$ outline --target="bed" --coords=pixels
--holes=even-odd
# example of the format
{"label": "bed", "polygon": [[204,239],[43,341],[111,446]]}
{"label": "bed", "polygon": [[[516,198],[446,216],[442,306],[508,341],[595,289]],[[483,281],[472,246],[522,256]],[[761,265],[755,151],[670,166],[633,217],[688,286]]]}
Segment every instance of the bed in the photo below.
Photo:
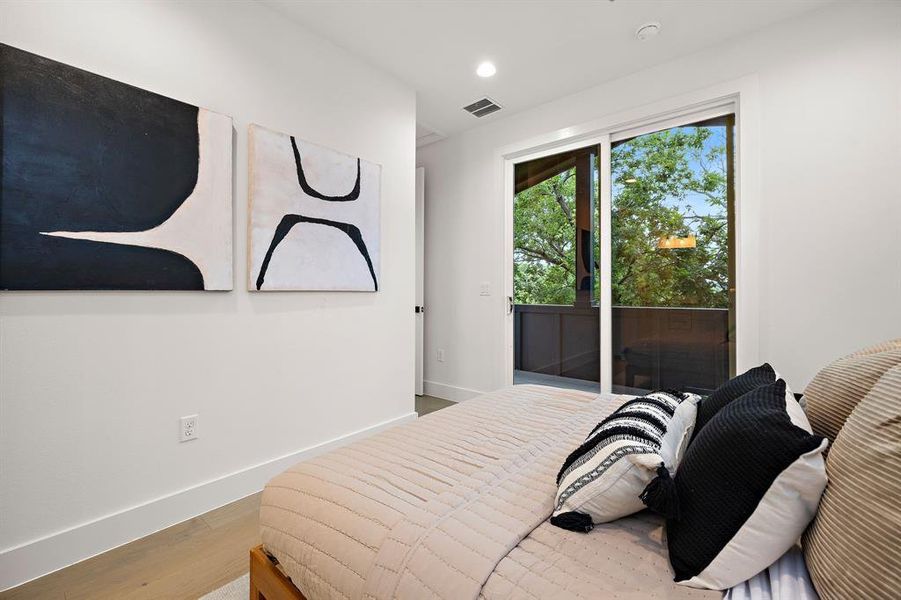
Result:
{"label": "bed", "polygon": [[662,520],[646,512],[595,528],[590,534],[567,532],[549,524],[556,487],[555,475],[566,456],[596,424],[623,401],[623,397],[536,386],[516,386],[468,401],[386,431],[299,464],[272,479],[263,492],[260,517],[263,546],[252,553],[251,596],[268,600],[338,598],[380,600],[394,598],[719,598],[723,594],[675,585],[667,560]]}

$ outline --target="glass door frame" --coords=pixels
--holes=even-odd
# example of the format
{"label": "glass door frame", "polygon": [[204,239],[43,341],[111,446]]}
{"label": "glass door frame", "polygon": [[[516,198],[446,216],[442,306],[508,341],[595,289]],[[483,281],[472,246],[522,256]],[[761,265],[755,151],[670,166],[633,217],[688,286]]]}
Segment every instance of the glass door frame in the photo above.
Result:
{"label": "glass door frame", "polygon": [[562,129],[552,140],[538,141],[499,154],[503,161],[504,193],[504,322],[504,385],[512,385],[514,372],[513,271],[513,229],[514,173],[516,164],[592,145],[599,145],[599,286],[600,392],[612,392],[612,314],[610,273],[612,269],[611,209],[612,197],[611,143],[621,140],[731,114],[736,116],[733,130],[734,156],[733,186],[735,267],[735,351],[733,361],[738,372],[756,364],[759,352],[757,329],[756,303],[751,295],[758,278],[747,260],[747,254],[756,255],[757,213],[741,202],[743,191],[748,192],[756,188],[756,178],[741,178],[743,171],[754,172],[758,156],[746,149],[754,134],[742,136],[743,124],[756,122],[756,83],[753,87],[745,79],[737,82],[740,90],[705,102],[684,104],[679,108],[644,118],[613,120],[611,125],[596,127],[583,135]]}
{"label": "glass door frame", "polygon": [[[600,167],[599,176],[600,191],[598,200],[601,217],[599,274],[603,272],[606,259],[608,269],[610,265],[609,247],[610,241],[609,223],[606,232],[606,247],[603,215],[606,211],[608,223],[610,219],[610,194],[609,189],[605,200],[603,183],[604,163],[606,159],[608,174],[610,165],[610,135],[605,133],[588,136],[582,136],[562,144],[554,144],[538,149],[504,157],[505,219],[504,279],[505,301],[505,385],[512,385],[514,378],[514,301],[513,268],[514,261],[513,216],[515,193],[515,165],[554,155],[591,146],[598,146]],[[600,393],[610,392],[611,387],[612,365],[607,365],[607,387],[605,388],[604,357],[609,355],[612,339],[604,339],[604,331],[610,336],[609,322],[605,329],[604,322],[605,313],[609,321],[610,311],[604,309],[610,302],[610,282],[601,277],[599,289],[600,355]],[[607,289],[605,305],[605,285]]]}

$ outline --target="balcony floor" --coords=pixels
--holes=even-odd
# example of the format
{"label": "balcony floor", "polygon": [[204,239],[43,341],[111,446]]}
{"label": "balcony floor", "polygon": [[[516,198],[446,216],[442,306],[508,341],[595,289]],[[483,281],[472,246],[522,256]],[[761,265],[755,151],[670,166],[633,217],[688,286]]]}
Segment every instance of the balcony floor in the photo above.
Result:
{"label": "balcony floor", "polygon": [[573,389],[591,392],[595,393],[599,393],[599,382],[550,375],[546,374],[527,371],[514,370],[514,385],[534,384],[569,389]]}

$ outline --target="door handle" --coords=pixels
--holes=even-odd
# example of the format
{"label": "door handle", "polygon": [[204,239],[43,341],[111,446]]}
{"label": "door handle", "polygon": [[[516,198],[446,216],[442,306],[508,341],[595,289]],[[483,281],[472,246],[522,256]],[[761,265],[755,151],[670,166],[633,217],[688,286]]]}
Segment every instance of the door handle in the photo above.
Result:
{"label": "door handle", "polygon": [[511,296],[507,296],[507,315],[509,315],[513,313],[514,309],[514,304],[513,297]]}
{"label": "door handle", "polygon": [[418,305],[417,304],[414,308],[414,312],[417,314],[424,313],[424,306]]}

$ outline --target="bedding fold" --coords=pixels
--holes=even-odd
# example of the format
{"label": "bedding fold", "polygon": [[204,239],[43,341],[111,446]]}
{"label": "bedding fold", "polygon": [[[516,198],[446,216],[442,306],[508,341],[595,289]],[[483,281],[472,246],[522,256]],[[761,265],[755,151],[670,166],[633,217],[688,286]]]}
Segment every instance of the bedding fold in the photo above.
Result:
{"label": "bedding fold", "polygon": [[487,466],[406,516],[393,527],[379,551],[366,582],[364,598],[375,600],[389,600],[395,598],[478,598],[483,586],[499,562],[528,535],[551,515],[556,488],[554,476],[568,449],[579,441],[582,424],[593,420],[608,407],[610,399],[594,400],[514,451],[508,457]]}

